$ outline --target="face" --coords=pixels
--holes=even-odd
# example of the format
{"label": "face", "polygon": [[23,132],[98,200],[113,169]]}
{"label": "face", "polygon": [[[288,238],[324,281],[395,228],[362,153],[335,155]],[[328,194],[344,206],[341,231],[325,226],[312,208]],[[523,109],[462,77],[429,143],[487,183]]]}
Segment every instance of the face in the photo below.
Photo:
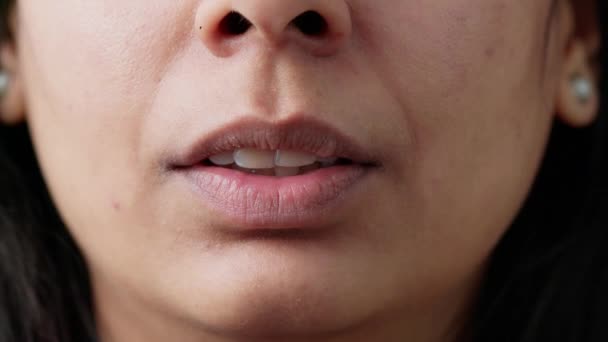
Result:
{"label": "face", "polygon": [[[19,0],[16,13],[19,69],[24,85],[28,121],[41,167],[57,207],[84,254],[91,273],[101,329],[143,334],[151,341],[162,336],[218,337],[330,335],[394,321],[412,331],[434,321],[442,325],[435,332],[442,335],[473,293],[488,255],[516,215],[534,179],[555,113],[555,99],[564,66],[565,10],[552,11],[551,1],[503,0],[374,1],[356,0],[292,2],[274,1],[63,0],[59,1]],[[265,164],[276,149],[303,166],[322,159],[327,164],[283,169],[289,176],[277,178]],[[229,164],[235,151],[242,170],[213,166],[208,157],[228,153]],[[232,8],[248,20],[242,31],[227,16]],[[311,17],[292,20],[310,9],[322,16],[325,28]],[[334,166],[332,156],[347,159]]]}

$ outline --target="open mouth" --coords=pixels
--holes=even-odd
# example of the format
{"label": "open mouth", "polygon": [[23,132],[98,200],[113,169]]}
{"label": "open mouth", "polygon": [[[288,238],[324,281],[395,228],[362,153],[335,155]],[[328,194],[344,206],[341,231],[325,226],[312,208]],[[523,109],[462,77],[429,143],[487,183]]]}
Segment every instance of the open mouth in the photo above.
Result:
{"label": "open mouth", "polygon": [[326,226],[338,217],[346,214],[350,205],[368,196],[363,194],[373,190],[373,186],[368,186],[382,165],[373,150],[325,123],[310,118],[296,118],[290,121],[271,123],[254,119],[238,121],[192,140],[189,146],[169,164],[175,173],[184,177],[205,208],[222,227],[233,227],[237,230],[276,229],[313,229]]}
{"label": "open mouth", "polygon": [[316,170],[337,166],[353,165],[353,161],[345,158],[333,157],[320,157],[305,152],[278,150],[274,151],[249,148],[245,148],[212,156],[202,161],[202,166],[212,166],[236,170],[244,173],[263,176],[278,177],[289,177],[308,174]]}

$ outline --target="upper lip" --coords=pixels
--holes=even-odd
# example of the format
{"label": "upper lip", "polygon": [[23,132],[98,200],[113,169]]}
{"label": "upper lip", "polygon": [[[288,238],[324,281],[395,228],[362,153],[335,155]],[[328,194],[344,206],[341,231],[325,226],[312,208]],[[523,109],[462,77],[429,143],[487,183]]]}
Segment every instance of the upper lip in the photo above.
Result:
{"label": "upper lip", "polygon": [[172,164],[178,168],[193,166],[215,155],[243,148],[255,148],[265,150],[289,150],[310,153],[322,158],[334,157],[348,159],[354,163],[369,166],[376,166],[380,164],[371,153],[354,139],[329,124],[310,117],[300,117],[278,123],[272,123],[256,118],[242,119],[228,124],[198,138],[179,154]]}

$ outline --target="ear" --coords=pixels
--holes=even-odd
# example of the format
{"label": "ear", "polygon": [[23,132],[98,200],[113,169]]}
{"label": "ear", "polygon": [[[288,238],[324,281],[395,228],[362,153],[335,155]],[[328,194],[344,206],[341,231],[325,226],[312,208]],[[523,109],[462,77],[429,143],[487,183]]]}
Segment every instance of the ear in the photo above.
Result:
{"label": "ear", "polygon": [[[9,125],[19,123],[25,119],[25,102],[22,75],[20,71],[16,45],[14,39],[8,38],[0,42],[0,82],[3,89],[0,94],[0,124],[5,124]],[[11,23],[14,27],[14,20],[11,20]]]}
{"label": "ear", "polygon": [[558,117],[567,124],[576,127],[581,127],[591,124],[597,116],[599,108],[599,70],[597,59],[600,42],[600,34],[595,1],[583,0],[563,0],[560,6],[560,12],[562,28],[561,40],[563,45],[562,66],[558,91],[556,108]]}

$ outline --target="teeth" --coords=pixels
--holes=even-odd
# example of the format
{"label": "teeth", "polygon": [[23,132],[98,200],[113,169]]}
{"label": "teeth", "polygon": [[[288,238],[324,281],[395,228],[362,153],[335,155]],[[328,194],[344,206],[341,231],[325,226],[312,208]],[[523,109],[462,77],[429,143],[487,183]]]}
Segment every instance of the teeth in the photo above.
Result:
{"label": "teeth", "polygon": [[303,173],[310,172],[319,169],[321,166],[317,163],[309,165],[300,168],[300,172]]}
{"label": "teeth", "polygon": [[338,160],[338,158],[336,157],[331,157],[327,158],[319,158],[317,161],[320,163],[322,167],[326,167],[333,166]]}
{"label": "teeth", "polygon": [[238,166],[242,168],[253,169],[270,169],[275,167],[274,161],[275,157],[275,151],[267,151],[255,149],[247,149],[241,149],[234,152],[234,160]]}
{"label": "teeth", "polygon": [[299,174],[300,172],[300,168],[298,167],[275,167],[274,172],[275,170],[275,176],[280,177],[284,177],[295,176]]}
{"label": "teeth", "polygon": [[309,153],[283,150],[272,151],[249,148],[244,148],[231,152],[226,152],[209,157],[209,159],[214,165],[221,166],[230,166],[234,169],[249,173],[282,177],[288,177],[315,170],[321,167],[330,167],[335,165],[339,158],[332,157],[326,158],[321,158]]}
{"label": "teeth", "polygon": [[234,157],[234,153],[232,152],[227,152],[221,154],[210,157],[209,160],[214,164],[220,166],[225,166],[230,165],[235,163]]}
{"label": "teeth", "polygon": [[295,167],[298,168],[304,166],[314,164],[318,158],[316,156],[308,153],[301,152],[289,151],[277,150],[276,152],[274,164],[279,167],[286,167],[291,168]]}

